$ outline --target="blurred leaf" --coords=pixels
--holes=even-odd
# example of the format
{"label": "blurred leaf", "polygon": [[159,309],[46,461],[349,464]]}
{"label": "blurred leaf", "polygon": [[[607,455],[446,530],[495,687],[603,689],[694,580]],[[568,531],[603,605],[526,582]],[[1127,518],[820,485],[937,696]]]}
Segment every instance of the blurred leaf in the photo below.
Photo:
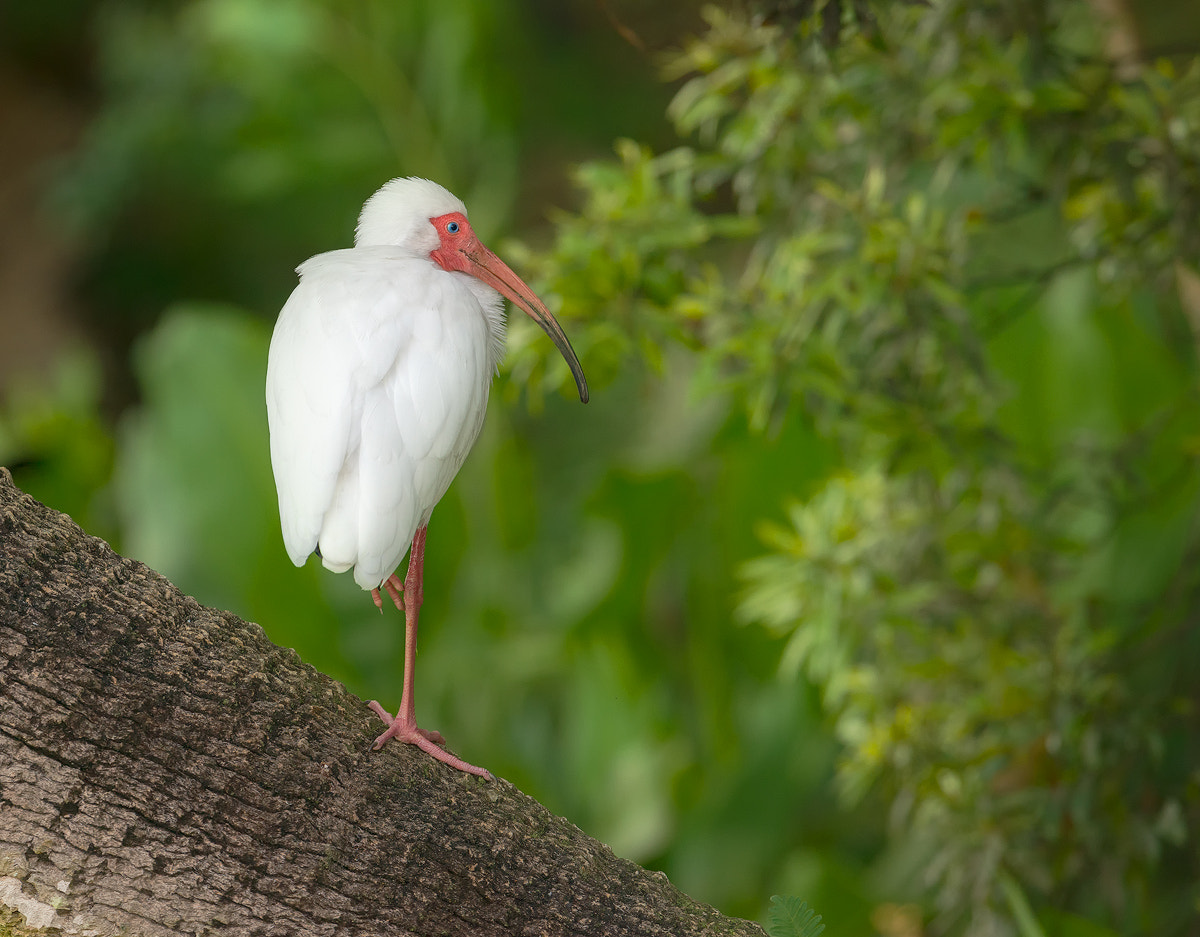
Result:
{"label": "blurred leaf", "polygon": [[115,447],[100,410],[101,374],[97,357],[80,349],[63,355],[41,383],[28,379],[10,390],[0,410],[0,464],[9,468],[17,485],[35,498],[66,513],[92,533],[113,540],[117,534],[106,490],[112,471]]}

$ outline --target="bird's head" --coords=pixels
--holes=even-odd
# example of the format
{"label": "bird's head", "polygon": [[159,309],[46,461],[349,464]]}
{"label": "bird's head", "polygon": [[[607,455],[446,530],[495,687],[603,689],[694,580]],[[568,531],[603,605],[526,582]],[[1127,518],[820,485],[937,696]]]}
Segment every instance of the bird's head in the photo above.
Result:
{"label": "bird's head", "polygon": [[474,277],[496,290],[528,314],[550,337],[566,361],[576,382],[580,400],[587,403],[589,394],[582,368],[561,326],[536,294],[502,261],[482,243],[472,229],[463,203],[443,187],[431,181],[414,177],[392,179],[367,200],[360,215],[355,238],[356,246],[379,245],[399,246],[428,257],[446,271],[463,273]]}

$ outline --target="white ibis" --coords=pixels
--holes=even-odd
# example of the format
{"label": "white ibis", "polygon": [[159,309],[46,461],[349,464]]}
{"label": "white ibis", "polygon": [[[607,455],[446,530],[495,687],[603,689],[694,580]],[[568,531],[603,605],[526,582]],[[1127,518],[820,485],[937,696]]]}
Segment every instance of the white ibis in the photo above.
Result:
{"label": "white ibis", "polygon": [[[369,705],[388,727],[373,743],[377,750],[392,738],[410,743],[458,770],[486,777],[489,773],[445,751],[442,735],[416,726],[414,672],[427,523],[480,433],[491,381],[504,351],[505,321],[501,293],[530,315],[552,339],[573,373],[582,402],[589,396],[581,366],[560,325],[533,291],[474,235],[463,203],[439,184],[420,178],[397,178],[384,185],[362,206],[353,247],[316,255],[296,268],[301,279],[279,314],[270,346],[266,384],[271,453],[285,547],[298,567],[314,552],[333,573],[354,569],[354,578],[382,611],[381,588],[407,619],[402,699],[394,720],[375,700]],[[410,559],[403,582],[395,572],[407,551]]]}

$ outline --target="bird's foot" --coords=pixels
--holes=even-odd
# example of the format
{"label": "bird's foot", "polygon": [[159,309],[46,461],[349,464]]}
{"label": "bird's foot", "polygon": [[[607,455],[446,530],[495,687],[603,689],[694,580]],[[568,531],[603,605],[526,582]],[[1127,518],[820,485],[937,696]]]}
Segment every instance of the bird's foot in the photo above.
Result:
{"label": "bird's foot", "polygon": [[[396,608],[402,612],[404,611],[402,596],[403,590],[403,583],[394,572],[381,586],[386,590]],[[371,590],[372,599],[377,608],[382,612],[382,599],[379,587]]]}
{"label": "bird's foot", "polygon": [[441,733],[420,729],[413,720],[406,721],[398,717],[394,718],[376,701],[371,700],[368,707],[378,715],[389,728],[376,738],[372,750],[378,750],[390,740],[395,739],[416,746],[431,756],[458,770],[478,776],[491,779],[492,775],[487,770],[470,764],[447,751],[443,748],[445,741]]}

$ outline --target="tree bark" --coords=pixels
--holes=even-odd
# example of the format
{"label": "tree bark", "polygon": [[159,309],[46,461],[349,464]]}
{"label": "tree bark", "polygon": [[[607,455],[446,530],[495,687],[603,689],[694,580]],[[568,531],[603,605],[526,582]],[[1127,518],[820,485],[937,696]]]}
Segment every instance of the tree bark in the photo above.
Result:
{"label": "tree bark", "polygon": [[199,604],[145,565],[119,556],[64,517],[16,489],[7,470],[0,469],[0,905],[23,915],[28,927],[57,928],[68,934],[381,935],[551,934],[760,935],[758,925],[722,916],[676,890],[664,877],[624,861],[502,780],[470,778],[402,744],[369,751],[376,727],[362,700],[267,639],[260,627]]}

